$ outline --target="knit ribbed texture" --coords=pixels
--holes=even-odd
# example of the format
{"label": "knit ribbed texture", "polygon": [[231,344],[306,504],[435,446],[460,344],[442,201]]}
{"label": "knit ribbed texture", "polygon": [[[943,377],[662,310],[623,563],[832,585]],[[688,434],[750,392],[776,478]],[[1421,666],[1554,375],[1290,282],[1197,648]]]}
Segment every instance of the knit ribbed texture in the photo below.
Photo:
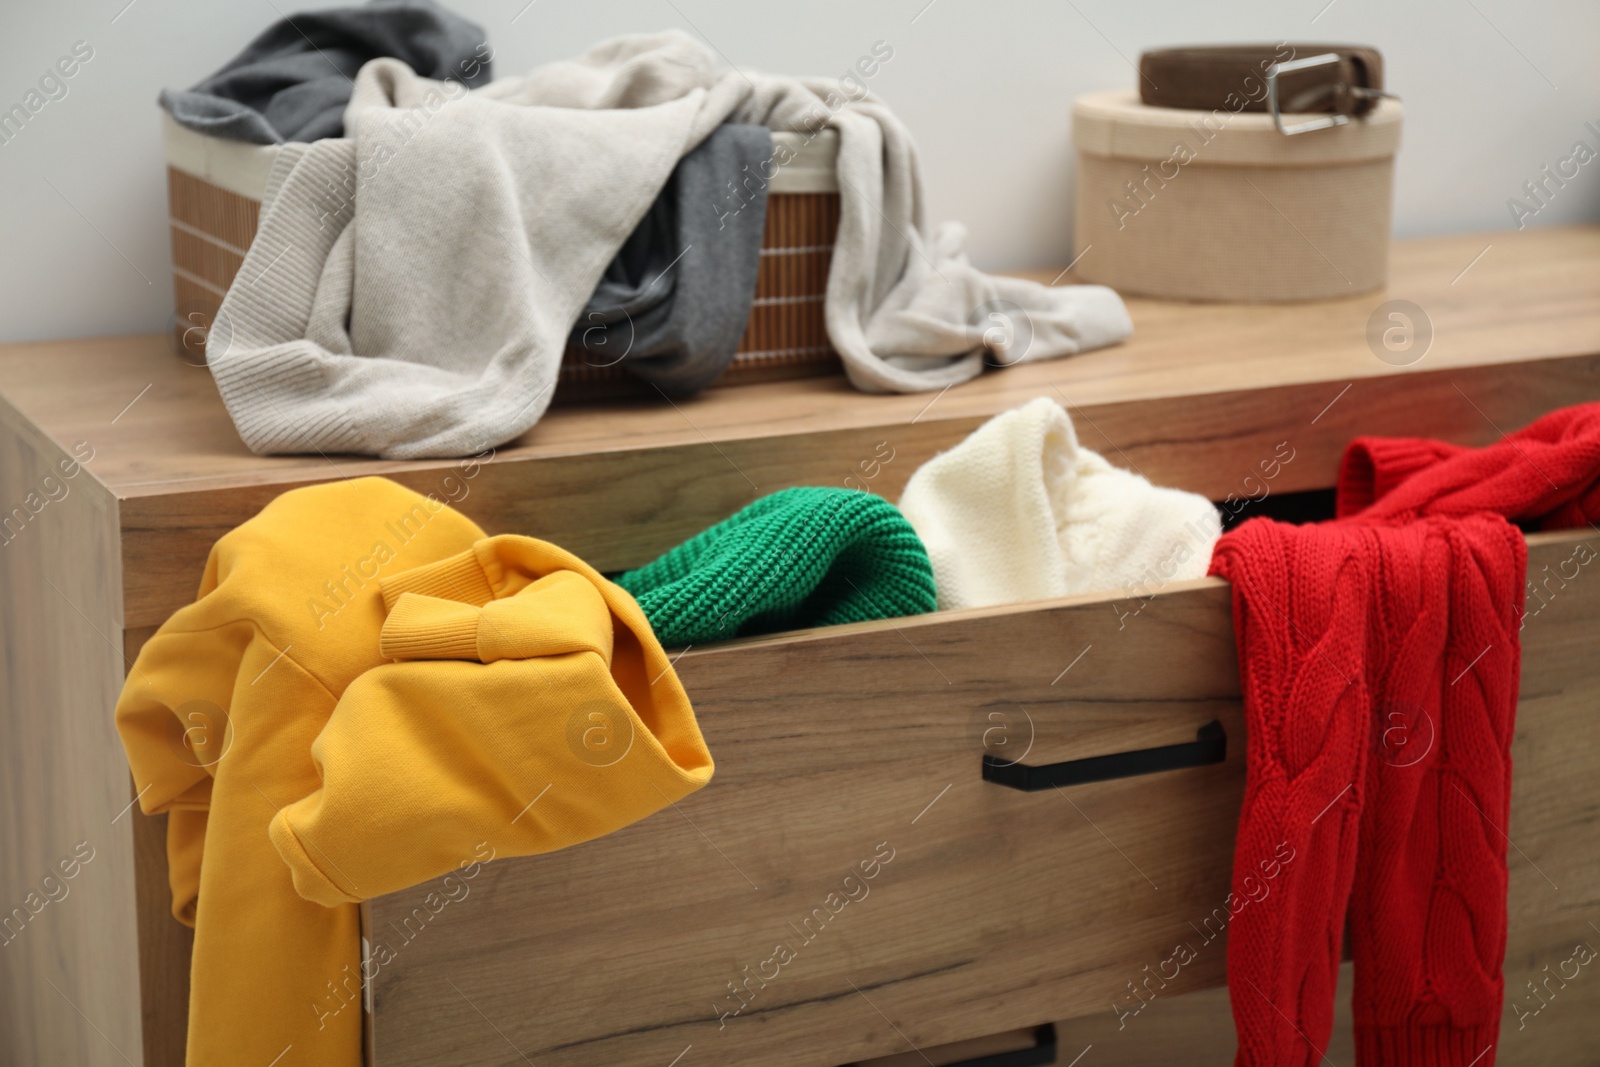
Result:
{"label": "knit ribbed texture", "polygon": [[671,550],[648,565],[619,576],[615,582],[634,595],[664,646],[681,646],[775,631],[906,616],[933,611],[937,597],[927,552],[908,522],[892,504],[873,494],[838,488],[800,487],[774,492]]}
{"label": "knit ribbed texture", "polygon": [[1397,519],[1418,515],[1463,515],[1487,510],[1521,524],[1542,529],[1573,528],[1600,520],[1600,403],[1587,403],[1553,411],[1489,447],[1472,450],[1433,441],[1403,438],[1358,438],[1350,445],[1342,461],[1337,490],[1337,514],[1342,518],[1370,509],[1367,516]]}
{"label": "knit ribbed texture", "polygon": [[[1265,897],[1243,909],[1229,926],[1228,970],[1242,1067],[1313,1067],[1329,1039],[1347,908],[1357,973],[1356,1026],[1392,1031],[1385,1045],[1401,1049],[1423,1040],[1414,1027],[1482,1032],[1499,1021],[1505,930],[1505,827],[1509,803],[1509,747],[1517,693],[1518,633],[1525,552],[1521,535],[1501,517],[1485,515],[1394,526],[1344,523],[1300,527],[1254,519],[1221,538],[1212,571],[1232,581],[1248,744],[1246,793],[1236,844],[1233,893],[1244,899],[1261,880],[1260,863],[1293,851]],[[1466,1066],[1485,1049],[1481,1043],[1462,1059],[1379,1058],[1362,1063]]]}
{"label": "knit ribbed texture", "polygon": [[1337,481],[1336,496],[1336,516],[1347,516],[1365,509],[1378,499],[1387,496],[1411,475],[1435,465],[1442,460],[1464,451],[1462,447],[1428,439],[1380,438],[1357,438],[1346,449]]}
{"label": "knit ribbed texture", "polygon": [[1477,450],[1417,439],[1359,439],[1344,457],[1338,489],[1339,521],[1303,528],[1254,519],[1221,538],[1211,571],[1231,581],[1248,744],[1246,792],[1236,845],[1233,893],[1244,897],[1263,860],[1294,850],[1267,894],[1240,911],[1229,927],[1228,978],[1239,1039],[1239,1066],[1319,1064],[1331,1030],[1333,990],[1349,911],[1356,980],[1353,1008],[1359,1067],[1492,1067],[1502,1007],[1512,735],[1518,694],[1526,545],[1508,519],[1544,529],[1588,524],[1600,505],[1600,403],[1554,412],[1494,445]]}
{"label": "knit ribbed texture", "polygon": [[270,346],[304,337],[318,300],[317,285],[338,235],[354,216],[353,201],[328,197],[327,190],[342,188],[357,163],[354,142],[330,139],[314,143],[283,146],[276,155],[265,195],[318,204],[316,209],[263,213],[250,255],[235,281],[234,290],[246,282],[253,299],[225,301],[207,340],[207,359],[226,407],[246,445],[259,453],[321,450],[334,452],[359,450],[363,441],[343,404],[331,394],[329,364],[327,360],[241,359],[238,354],[259,345]]}
{"label": "knit ribbed texture", "polygon": [[[1393,595],[1394,552],[1387,551],[1372,608],[1385,622],[1373,626],[1381,642],[1368,665],[1383,671],[1374,681],[1368,785],[1361,827],[1350,937],[1357,971],[1353,1004],[1357,1043],[1372,1035],[1359,1066],[1492,1067],[1503,1000],[1507,910],[1507,843],[1511,782],[1511,747],[1520,680],[1520,632],[1526,565],[1523,535],[1497,514],[1454,519],[1431,519],[1382,533],[1384,538],[1430,531],[1415,595]],[[1420,648],[1442,630],[1442,653]]]}
{"label": "knit ribbed texture", "polygon": [[1356,1030],[1356,1061],[1364,1067],[1399,1065],[1410,1067],[1474,1067],[1493,1063],[1494,1056],[1484,1054],[1497,1043],[1499,1026],[1497,1021],[1489,1027],[1456,1029],[1448,1026],[1422,1026]]}
{"label": "knit ribbed texture", "polygon": [[434,563],[416,568],[382,579],[380,587],[386,611],[393,611],[403,594],[412,593],[482,606],[495,598],[495,593],[475,550],[470,549]]}
{"label": "knit ribbed texture", "polygon": [[478,632],[482,608],[453,600],[408,593],[401,596],[386,618],[380,637],[380,654],[390,660],[443,659],[479,659]]}

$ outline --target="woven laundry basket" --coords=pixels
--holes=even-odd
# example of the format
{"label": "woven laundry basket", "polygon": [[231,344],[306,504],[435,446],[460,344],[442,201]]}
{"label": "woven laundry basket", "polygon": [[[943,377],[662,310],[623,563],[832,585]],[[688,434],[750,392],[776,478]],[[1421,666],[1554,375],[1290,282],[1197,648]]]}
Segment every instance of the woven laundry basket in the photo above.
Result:
{"label": "woven laundry basket", "polygon": [[[733,361],[715,385],[839,372],[842,366],[827,339],[823,302],[839,216],[839,199],[836,173],[837,133],[824,129],[816,134],[777,132],[773,134],[775,154],[788,160],[769,181],[766,219],[754,300],[744,336]],[[172,333],[174,348],[184,359],[203,362],[206,334],[256,232],[262,195],[278,148],[211,138],[183,127],[164,114],[175,305]],[[564,356],[557,387],[557,400],[583,399],[650,390],[618,365],[604,365],[579,347],[570,347]]]}
{"label": "woven laundry basket", "polygon": [[1129,293],[1160,298],[1214,301],[1271,302],[1333,298],[1380,288],[1387,279],[1394,159],[1399,143],[1402,111],[1399,102],[1386,98],[1364,119],[1329,129],[1289,136],[1277,132],[1270,114],[1146,107],[1133,91],[1111,91],[1080,97],[1074,105],[1074,140],[1079,156],[1076,209],[1078,276]]}

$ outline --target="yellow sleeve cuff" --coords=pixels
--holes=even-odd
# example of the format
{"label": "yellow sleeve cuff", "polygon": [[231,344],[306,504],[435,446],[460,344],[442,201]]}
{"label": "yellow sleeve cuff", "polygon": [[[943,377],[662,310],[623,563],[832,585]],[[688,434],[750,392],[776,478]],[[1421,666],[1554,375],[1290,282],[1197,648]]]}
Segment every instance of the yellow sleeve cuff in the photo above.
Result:
{"label": "yellow sleeve cuff", "polygon": [[268,833],[271,842],[290,869],[295,890],[302,898],[327,907],[334,907],[348,903],[358,903],[365,898],[341,886],[326,874],[305,848],[290,821],[286,809],[279,812],[269,824]]}
{"label": "yellow sleeve cuff", "polygon": [[381,631],[380,654],[390,660],[446,659],[476,660],[480,658],[477,638],[481,609],[470,604],[407,591],[400,596],[388,614]]}
{"label": "yellow sleeve cuff", "polygon": [[496,598],[475,549],[469,549],[437,562],[418,567],[384,578],[380,584],[386,610],[393,611],[396,604],[406,592],[478,606],[485,605]]}

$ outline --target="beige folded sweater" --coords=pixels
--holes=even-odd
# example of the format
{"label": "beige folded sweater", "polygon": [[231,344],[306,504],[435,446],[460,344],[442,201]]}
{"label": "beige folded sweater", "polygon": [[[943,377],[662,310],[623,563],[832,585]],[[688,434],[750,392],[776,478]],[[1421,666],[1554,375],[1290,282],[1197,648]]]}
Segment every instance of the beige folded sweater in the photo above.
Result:
{"label": "beige folded sweater", "polygon": [[[405,458],[465,455],[511,440],[535,424],[551,400],[567,333],[608,263],[662,188],[677,161],[724,121],[760,123],[777,130],[838,130],[841,217],[825,303],[829,336],[857,387],[877,391],[931,390],[981,373],[986,337],[1002,363],[1063,355],[1118,341],[1132,330],[1120,299],[1102,286],[1053,287],[984,275],[965,262],[959,227],[926,229],[915,148],[894,114],[870,94],[831,110],[836,84],[718,71],[713,53],[685,33],[673,32],[612,39],[582,56],[471,92],[418,77],[396,60],[376,60],[361,69],[344,122],[349,138],[285,147],[270,178],[256,237],[208,339],[207,359],[246,446],[259,453],[350,452]],[[995,300],[1015,305],[1028,345],[974,311]]]}

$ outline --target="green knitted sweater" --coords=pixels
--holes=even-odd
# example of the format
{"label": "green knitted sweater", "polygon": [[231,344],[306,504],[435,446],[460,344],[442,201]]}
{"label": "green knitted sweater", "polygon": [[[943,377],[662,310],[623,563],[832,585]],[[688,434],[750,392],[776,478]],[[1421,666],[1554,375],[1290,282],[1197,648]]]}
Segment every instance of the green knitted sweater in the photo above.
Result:
{"label": "green knitted sweater", "polygon": [[796,487],[769,494],[647,564],[614,579],[636,598],[664,646],[675,647],[785,630],[921,614],[935,609],[935,585],[927,551],[909,523],[893,504],[874,494],[841,488]]}

